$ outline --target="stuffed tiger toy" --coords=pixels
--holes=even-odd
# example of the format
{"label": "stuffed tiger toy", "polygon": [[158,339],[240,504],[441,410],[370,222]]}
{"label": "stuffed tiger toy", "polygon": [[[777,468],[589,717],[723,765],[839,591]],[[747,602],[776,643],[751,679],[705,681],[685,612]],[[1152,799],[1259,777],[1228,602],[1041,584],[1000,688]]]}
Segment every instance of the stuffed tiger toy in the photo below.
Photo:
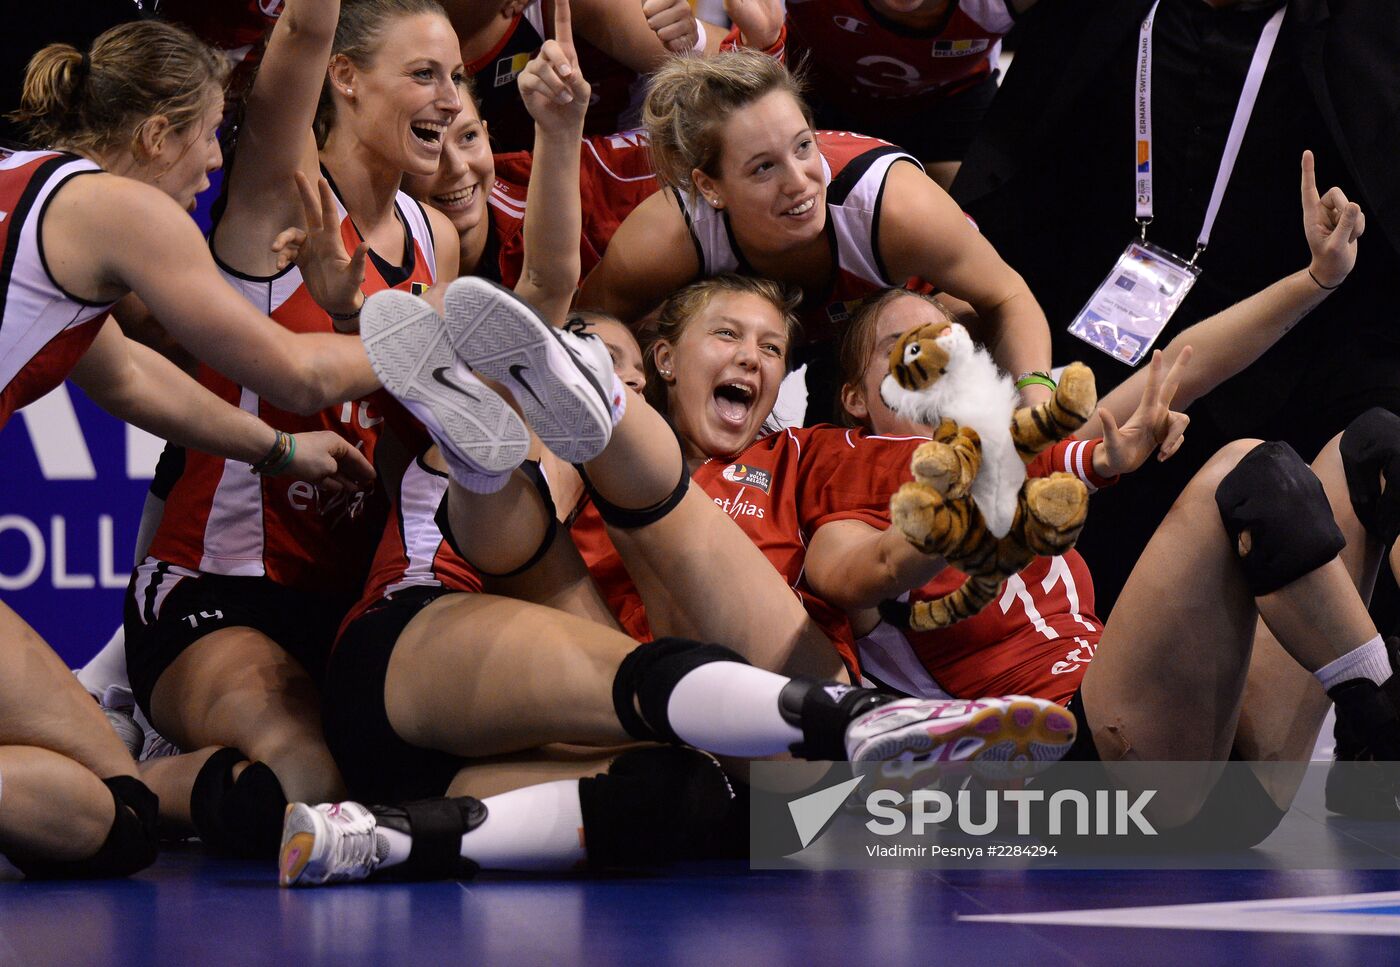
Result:
{"label": "stuffed tiger toy", "polygon": [[1072,434],[1091,416],[1097,403],[1093,372],[1078,362],[1067,367],[1050,401],[1020,409],[1013,379],[999,370],[987,352],[976,346],[962,324],[945,322],[920,327],[905,333],[889,353],[889,375],[881,383],[881,397],[894,412],[935,429],[930,442],[921,445],[910,459],[914,480],[903,485],[891,500],[891,521],[917,549],[941,556],[969,577],[965,583],[944,597],[911,605],[889,601],[882,611],[887,618],[921,631],[945,627],[975,614],[996,598],[1005,579],[1023,569],[1038,555],[1060,555],[1071,549],[1085,521],[1089,495],[1085,483],[1067,472],[1027,480],[1026,465],[1045,449]]}

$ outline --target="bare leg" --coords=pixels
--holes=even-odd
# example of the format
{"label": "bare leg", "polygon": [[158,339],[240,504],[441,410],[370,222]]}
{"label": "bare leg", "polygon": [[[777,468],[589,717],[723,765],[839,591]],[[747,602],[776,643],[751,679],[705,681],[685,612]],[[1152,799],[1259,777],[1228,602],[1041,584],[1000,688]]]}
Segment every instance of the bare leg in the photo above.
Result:
{"label": "bare leg", "polygon": [[[698,488],[692,488],[675,508],[658,521],[632,530],[609,527],[609,534],[645,604],[654,632],[722,642],[758,666],[788,674],[806,674],[830,679],[843,673],[842,664],[826,635],[808,615],[797,596],[745,533]],[[682,472],[681,454],[673,432],[660,415],[634,395],[606,450],[585,467],[595,490],[610,503],[630,510],[659,505],[672,493]]]}
{"label": "bare leg", "polygon": [[137,776],[136,766],[98,706],[68,668],[27,623],[4,604],[0,603],[0,675],[0,744],[37,747],[52,750],[81,764],[101,779],[118,775]]}
{"label": "bare leg", "polygon": [[[1105,760],[1132,759],[1208,762],[1224,760],[1235,737],[1255,633],[1255,615],[1262,614],[1272,633],[1296,663],[1313,669],[1367,641],[1374,633],[1345,564],[1340,557],[1257,602],[1247,589],[1213,498],[1219,482],[1256,444],[1245,440],[1223,448],[1188,484],[1135,567],[1105,632],[1098,655],[1084,677],[1083,695],[1096,746]],[[1186,792],[1178,803],[1164,802],[1165,814],[1187,819],[1200,805]]]}
{"label": "bare leg", "polygon": [[[1284,808],[1292,801],[1316,741],[1317,734],[1331,703],[1315,677],[1282,647],[1267,626],[1261,623],[1256,635],[1234,747],[1246,760],[1297,764],[1295,768],[1271,768],[1260,777],[1276,803]],[[1339,557],[1362,600],[1369,600],[1377,574],[1382,548],[1366,531],[1353,512],[1337,447],[1339,436],[1326,445],[1312,466],[1322,483],[1337,522],[1348,542]]]}
{"label": "bare leg", "polygon": [[[141,779],[160,799],[160,820],[179,833],[193,832],[194,828],[190,807],[190,794],[200,770],[219,747],[209,747],[192,753],[154,758],[140,764]],[[242,772],[242,767],[234,767],[234,778]]]}
{"label": "bare leg", "polygon": [[3,794],[0,798],[0,855],[8,852],[58,861],[89,859],[102,847],[112,827],[115,817],[113,795],[96,775],[73,760],[48,749],[29,746],[0,745],[0,779],[3,783]]}
{"label": "bare leg", "polygon": [[611,699],[612,683],[622,660],[637,644],[618,631],[551,609],[485,594],[445,594],[424,608],[401,633],[389,664],[385,686],[386,709],[395,732],[411,744],[469,757],[501,755],[562,740],[611,746],[631,740],[618,721]]}
{"label": "bare leg", "polygon": [[[181,654],[159,679],[152,694],[151,719],[159,730],[182,748],[203,749],[212,746],[237,747],[252,760],[266,763],[276,774],[289,800],[331,801],[344,797],[343,783],[322,735],[319,702],[314,683],[294,658],[261,633],[245,627],[221,629],[201,639]],[[181,798],[188,801],[189,789]]]}

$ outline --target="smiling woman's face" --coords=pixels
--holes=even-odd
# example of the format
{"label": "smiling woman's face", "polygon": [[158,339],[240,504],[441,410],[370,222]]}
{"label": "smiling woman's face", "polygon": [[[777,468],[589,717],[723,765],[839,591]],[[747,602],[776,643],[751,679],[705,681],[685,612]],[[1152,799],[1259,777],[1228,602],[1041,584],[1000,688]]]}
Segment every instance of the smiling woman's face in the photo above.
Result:
{"label": "smiling woman's face", "polygon": [[726,457],[740,452],[756,439],[776,400],[779,386],[785,374],[788,337],[786,321],[781,311],[766,299],[748,292],[719,291],[692,317],[675,343],[661,339],[654,348],[656,365],[668,387],[668,410],[691,456]]}

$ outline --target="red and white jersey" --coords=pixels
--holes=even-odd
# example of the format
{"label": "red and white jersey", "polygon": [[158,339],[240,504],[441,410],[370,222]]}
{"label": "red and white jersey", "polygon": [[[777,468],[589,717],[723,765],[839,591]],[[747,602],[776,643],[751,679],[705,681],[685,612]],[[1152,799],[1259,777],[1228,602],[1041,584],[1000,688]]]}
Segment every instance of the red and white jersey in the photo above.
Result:
{"label": "red and white jersey", "polygon": [[405,469],[396,499],[391,497],[390,512],[370,569],[364,592],[342,623],[341,630],[368,610],[381,599],[412,587],[439,588],[454,591],[479,592],[482,588],[480,576],[453,551],[444,537],[445,503],[449,482],[448,474],[428,466],[421,454]]}
{"label": "red and white jersey", "polygon": [[40,246],[41,222],[53,194],[74,177],[102,171],[95,163],[66,153],[25,151],[0,159],[0,388],[0,428],[12,413],[60,385],[93,342],[112,303],[93,303],[69,294],[52,277]]}
{"label": "red and white jersey", "polygon": [[[865,0],[787,0],[790,55],[795,62],[804,56],[822,68],[809,73],[813,102],[825,102],[854,115],[905,113],[916,108],[907,99],[949,96],[984,79],[997,64],[1001,39],[1013,27],[1014,19],[1005,0],[952,0],[943,23],[919,30],[892,21],[873,10]],[[917,117],[903,116],[910,123],[917,123]]]}
{"label": "red and white jersey", "polygon": [[[883,437],[832,426],[788,429],[763,437],[732,460],[708,460],[695,471],[691,482],[705,491],[725,514],[735,521],[790,586],[845,659],[854,667],[851,630],[845,614],[814,595],[802,580],[807,543],[819,527],[832,520],[883,513],[888,527],[888,503],[893,492],[910,477],[909,462],[913,452],[926,437]],[[649,637],[640,600],[591,502],[579,515],[572,532],[597,585],[624,629],[635,637]],[[717,579],[723,580],[724,561],[715,561]]]}
{"label": "red and white jersey", "polygon": [[[148,553],[159,560],[206,573],[236,576],[264,576],[285,586],[315,591],[339,591],[360,586],[379,537],[381,502],[368,493],[324,495],[312,482],[251,474],[247,464],[190,450],[168,499],[162,521]],[[333,430],[358,446],[370,461],[386,417],[416,447],[423,431],[384,390],[304,417],[280,409],[204,365],[198,379],[214,393],[283,431]],[[329,316],[313,300],[294,264],[277,276],[253,279],[221,266],[225,279],[257,308],[293,332],[334,332]],[[416,201],[400,191],[395,205],[408,233],[402,266],[389,266],[371,252],[362,289],[367,295],[388,287],[421,293],[433,284],[435,276],[435,248],[426,215]],[[361,237],[337,197],[346,251],[353,251]]]}
{"label": "red and white jersey", "polygon": [[[835,265],[829,288],[817,305],[806,299],[800,309],[806,337],[815,341],[835,335],[849,318],[849,304],[870,294],[910,280],[892,280],[880,257],[876,237],[886,178],[892,165],[904,161],[924,169],[915,157],[882,140],[848,132],[818,131],[816,135],[826,185],[827,235],[835,239],[832,246]],[[712,208],[697,194],[675,190],[700,259],[702,278],[728,272],[744,275],[757,275],[735,242],[726,210]]]}
{"label": "red and white jersey", "polygon": [[[582,207],[582,228],[580,244],[581,276],[585,276],[597,265],[621,222],[646,198],[659,189],[651,166],[646,135],[641,129],[613,134],[584,138],[581,155],[580,184]],[[507,287],[514,288],[522,275],[525,249],[524,228],[528,184],[534,159],[529,151],[520,151],[494,155],[496,178],[488,199],[495,239],[493,264],[479,272]]]}
{"label": "red and white jersey", "polygon": [[[990,695],[1027,694],[1063,703],[1073,695],[1095,653],[1103,626],[1095,615],[1092,577],[1082,557],[1074,550],[1060,557],[1041,557],[1007,580],[1000,597],[978,614],[947,628],[929,632],[911,632],[883,622],[857,642],[862,671],[874,681],[915,696],[972,698]],[[1092,453],[1100,441],[1066,441],[1047,451],[1027,468],[1033,477],[1063,470],[1076,474],[1093,490],[1110,483],[1092,472]],[[951,567],[902,600],[929,600],[949,594],[964,582],[965,574]]]}

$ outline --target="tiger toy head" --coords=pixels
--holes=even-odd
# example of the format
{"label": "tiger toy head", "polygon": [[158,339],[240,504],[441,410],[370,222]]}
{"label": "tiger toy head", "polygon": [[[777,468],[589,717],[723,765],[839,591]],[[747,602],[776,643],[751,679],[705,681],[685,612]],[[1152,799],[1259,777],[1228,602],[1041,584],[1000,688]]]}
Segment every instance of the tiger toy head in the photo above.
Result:
{"label": "tiger toy head", "polygon": [[976,345],[963,325],[953,322],[940,322],[910,330],[893,346],[889,358],[889,375],[881,382],[881,397],[893,411],[916,422],[935,427],[945,418],[973,428],[984,435],[1005,435],[1017,402],[1013,381],[998,369],[988,353]]}

